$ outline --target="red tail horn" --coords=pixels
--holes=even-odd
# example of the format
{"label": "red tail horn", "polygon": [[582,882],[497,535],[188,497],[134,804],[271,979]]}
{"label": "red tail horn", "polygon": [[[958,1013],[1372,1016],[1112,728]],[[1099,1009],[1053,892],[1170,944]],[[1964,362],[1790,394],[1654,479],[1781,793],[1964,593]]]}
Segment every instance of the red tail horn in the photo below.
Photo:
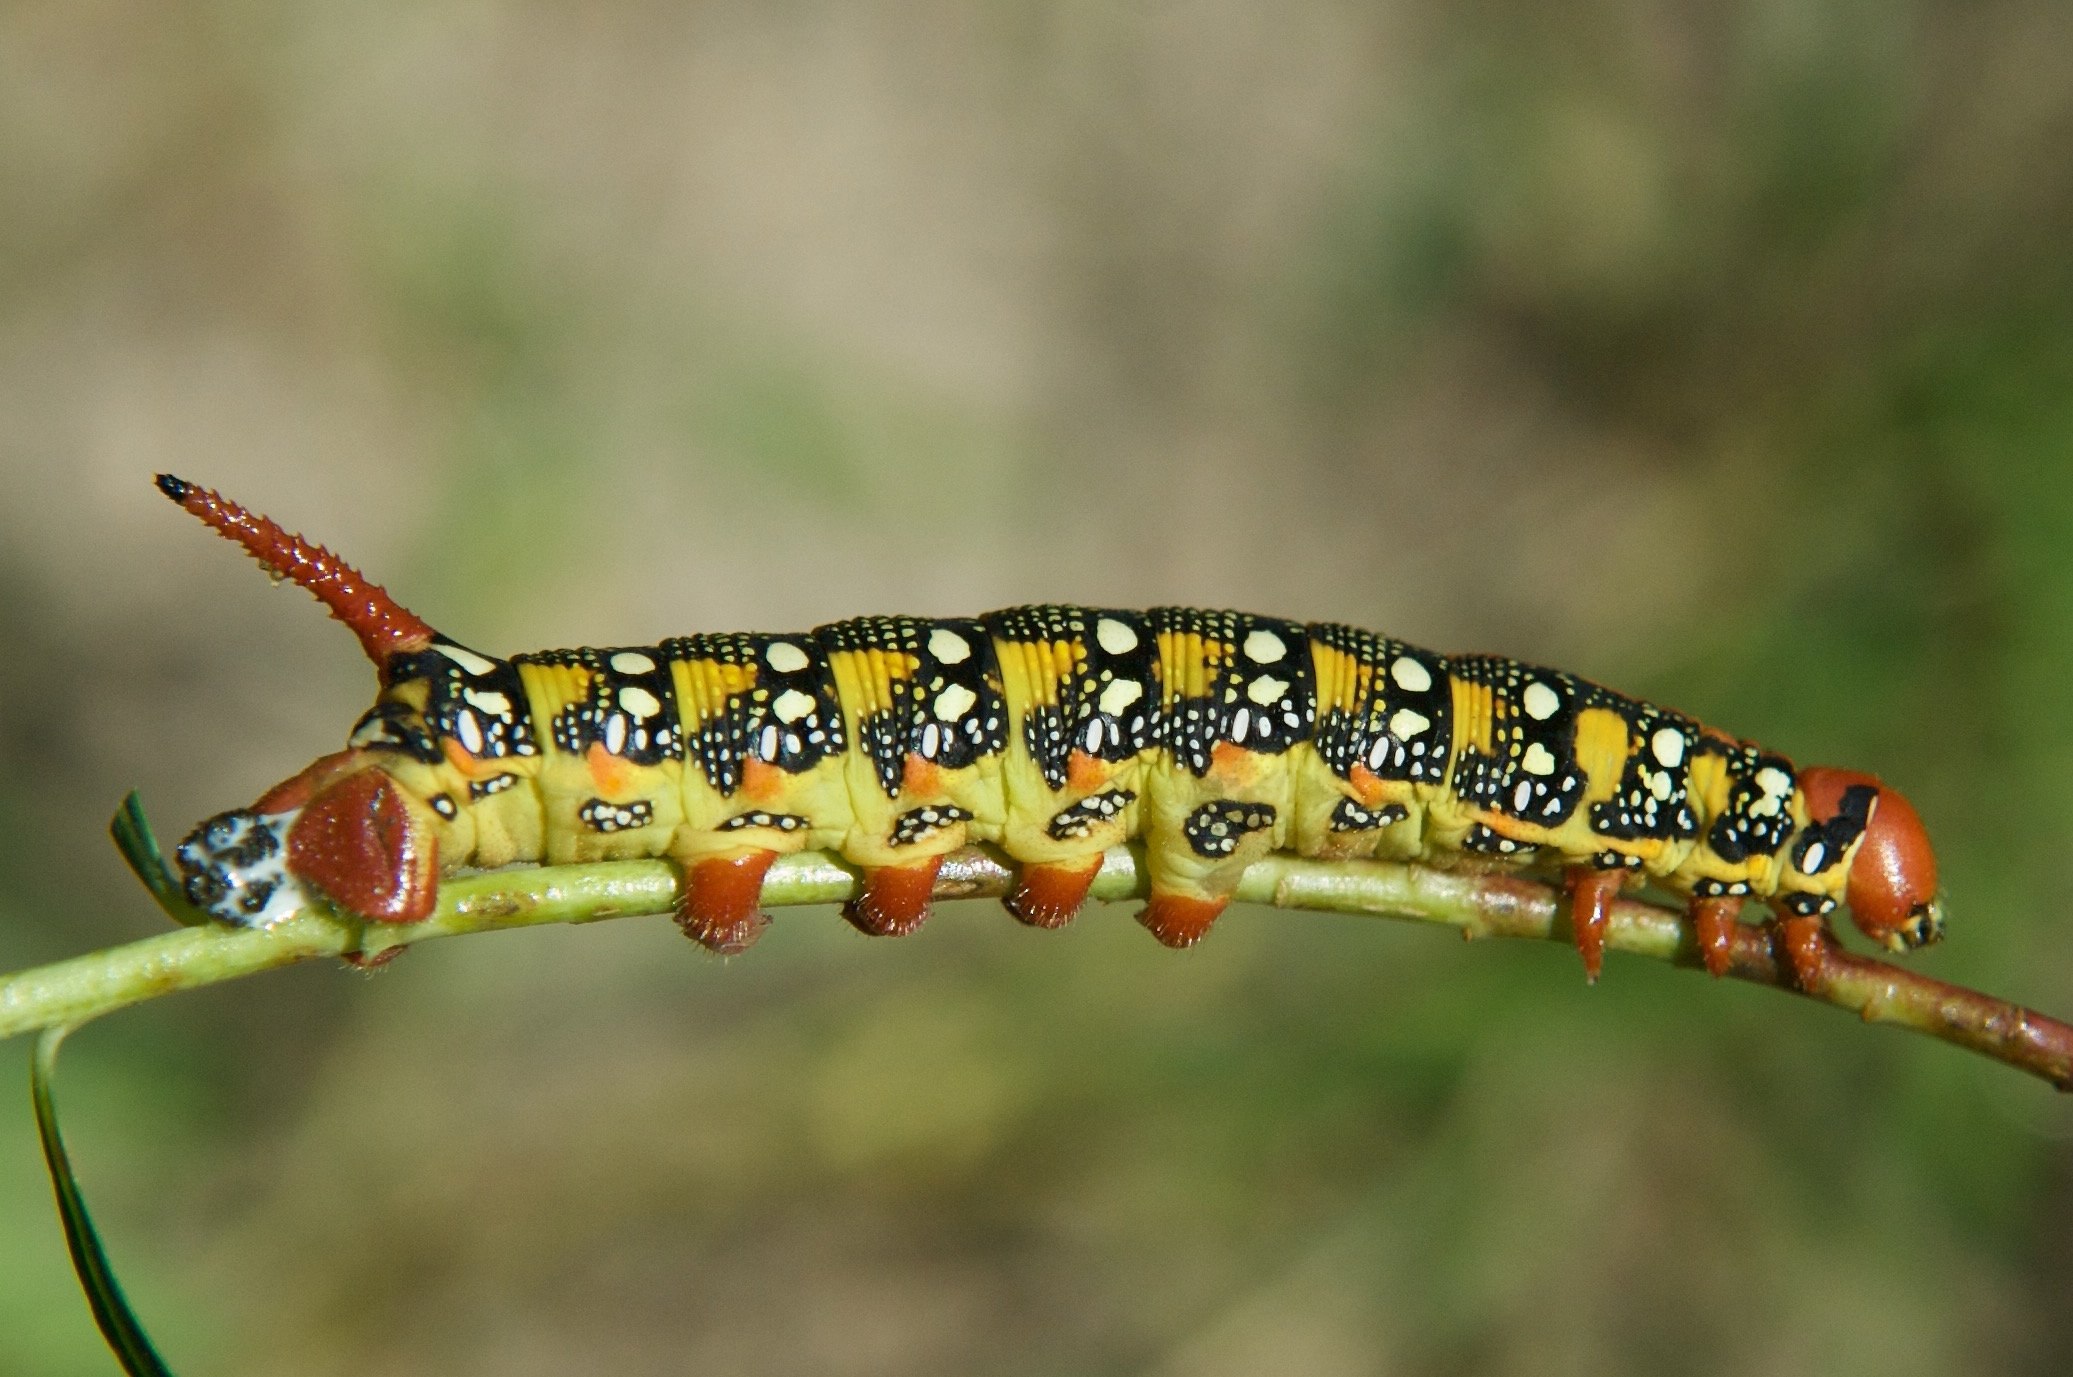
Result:
{"label": "red tail horn", "polygon": [[269,573],[288,578],[311,593],[357,636],[370,659],[381,669],[394,654],[422,650],[435,636],[432,628],[331,552],[286,531],[264,516],[254,514],[214,492],[165,473],[155,479],[162,492],[215,530],[243,546]]}

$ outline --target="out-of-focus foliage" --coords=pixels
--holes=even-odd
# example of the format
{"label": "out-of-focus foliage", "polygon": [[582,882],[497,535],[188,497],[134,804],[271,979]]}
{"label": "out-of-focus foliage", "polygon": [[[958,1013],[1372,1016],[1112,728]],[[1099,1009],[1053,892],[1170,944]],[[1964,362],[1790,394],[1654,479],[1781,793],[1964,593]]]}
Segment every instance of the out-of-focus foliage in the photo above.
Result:
{"label": "out-of-focus foliage", "polygon": [[[0,968],[136,936],[158,920],[102,837],[106,813],[138,784],[166,829],[250,797],[337,742],[372,688],[347,636],[166,506],[147,481],[160,468],[211,483],[333,544],[454,635],[495,650],[1044,599],[1231,604],[1559,662],[1816,760],[1868,766],[1911,790],[1944,845],[1953,927],[1927,968],[2065,1014],[2073,1002],[2073,408],[2073,12],[2056,3],[1350,4],[149,5],[15,5],[0,25]],[[1468,947],[1357,919],[1240,911],[1197,953],[1164,953],[1113,910],[1054,936],[955,905],[911,941],[865,942],[824,914],[788,914],[749,958],[707,961],[661,920],[442,945],[378,975],[302,970],[138,1010],[75,1039],[67,1063],[68,1136],[124,1282],[176,1370],[215,1373],[1251,1374],[2057,1371],[2073,1345],[2073,1114],[2035,1085],[1984,1062],[1765,994],[1616,958],[1593,991],[1561,951]],[[23,1103],[0,1119],[0,1369],[61,1375],[109,1370],[68,1271]]]}

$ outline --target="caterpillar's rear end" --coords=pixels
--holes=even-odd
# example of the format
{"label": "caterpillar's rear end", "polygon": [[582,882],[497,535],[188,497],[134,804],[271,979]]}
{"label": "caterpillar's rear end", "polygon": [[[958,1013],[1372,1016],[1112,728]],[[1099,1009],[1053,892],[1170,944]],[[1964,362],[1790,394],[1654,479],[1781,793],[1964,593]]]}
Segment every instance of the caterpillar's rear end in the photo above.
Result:
{"label": "caterpillar's rear end", "polygon": [[1570,675],[1491,656],[1444,657],[1353,628],[1195,609],[1018,608],[970,619],[859,618],[792,635],[710,633],[643,646],[488,657],[440,635],[334,556],[200,488],[163,476],[166,494],[318,597],[360,637],[383,686],[346,745],[244,809],[206,822],[179,848],[191,898],[225,921],[262,924],[300,905],[302,884],[368,921],[415,922],[431,912],[440,875],[462,867],[662,856],[683,867],[679,923],[715,952],[740,952],[761,932],[760,883],[775,857],[805,848],[832,850],[860,868],[864,881],[844,916],[869,934],[902,935],[923,923],[942,857],[971,841],[997,844],[1020,869],[1006,907],[1029,925],[1060,927],[1079,909],[1109,847],[1142,841],[1151,896],[1139,919],[1162,943],[1185,948],[1208,932],[1247,866],[1269,852],[1557,872],[1569,891],[1578,948],[1595,980],[1611,901],[1627,884],[1651,882],[1685,898],[1708,969],[1724,972],[1741,905],[1755,899],[1776,911],[1782,949],[1804,981],[1815,978],[1829,912],[1846,903],[1863,932],[1896,951],[1934,941],[1942,930],[1934,857],[1919,818],[1901,794],[1860,772],[1809,768]]}

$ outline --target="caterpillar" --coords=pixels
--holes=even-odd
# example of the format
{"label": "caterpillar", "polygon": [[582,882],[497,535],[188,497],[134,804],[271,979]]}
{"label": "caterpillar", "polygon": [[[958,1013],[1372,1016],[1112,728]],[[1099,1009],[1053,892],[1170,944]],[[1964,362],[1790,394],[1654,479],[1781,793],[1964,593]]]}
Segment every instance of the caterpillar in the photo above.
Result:
{"label": "caterpillar", "polygon": [[1079,909],[1109,847],[1141,841],[1150,893],[1138,920],[1164,945],[1188,948],[1209,932],[1247,866],[1269,852],[1548,873],[1561,879],[1586,977],[1600,976],[1609,908],[1623,887],[1651,883],[1683,899],[1706,968],[1723,975],[1744,904],[1768,905],[1782,956],[1804,984],[1812,979],[1839,905],[1869,939],[1900,953],[1940,939],[1944,918],[1933,850],[1918,814],[1901,793],[1859,770],[1795,767],[1782,755],[1567,673],[1490,655],[1440,655],[1359,629],[1225,611],[1025,606],[971,618],[859,617],[800,634],[702,633],[643,647],[561,649],[498,659],[443,636],[330,552],[202,487],[160,474],[165,495],[318,599],[355,634],[379,673],[380,693],[339,752],[325,756],[243,808],[205,820],[176,849],[189,901],[225,923],[267,926],[302,906],[310,890],[365,921],[408,924],[431,913],[441,875],[462,868],[666,856],[683,869],[676,919],[687,935],[718,954],[743,952],[765,928],[760,884],[775,857],[808,848],[835,851],[862,875],[844,918],[869,935],[907,935],[924,923],[942,857],[971,842],[993,843],[1018,867],[1006,909],[1026,925],[1062,927]]}

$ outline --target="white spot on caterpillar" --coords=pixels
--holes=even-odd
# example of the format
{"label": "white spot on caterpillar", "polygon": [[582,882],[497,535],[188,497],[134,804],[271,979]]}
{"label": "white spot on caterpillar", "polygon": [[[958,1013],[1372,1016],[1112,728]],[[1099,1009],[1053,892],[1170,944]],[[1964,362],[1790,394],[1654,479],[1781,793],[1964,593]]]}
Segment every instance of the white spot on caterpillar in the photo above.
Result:
{"label": "white spot on caterpillar", "polygon": [[1556,691],[1544,682],[1536,680],[1527,685],[1522,696],[1522,704],[1528,716],[1536,720],[1545,720],[1553,716],[1561,708],[1561,700]]}
{"label": "white spot on caterpillar", "polygon": [[1419,693],[1428,691],[1432,686],[1432,677],[1426,666],[1409,656],[1400,656],[1391,665],[1390,676],[1398,686],[1408,692]]}
{"label": "white spot on caterpillar", "polygon": [[1673,728],[1665,727],[1655,733],[1651,742],[1652,751],[1658,762],[1667,768],[1675,768],[1683,761],[1686,743],[1682,733]]}
{"label": "white spot on caterpillar", "polygon": [[464,711],[456,714],[455,729],[460,742],[470,755],[480,755],[484,747],[484,739],[479,725],[473,713]]}
{"label": "white spot on caterpillar", "polygon": [[634,674],[645,674],[653,672],[656,668],[655,661],[646,654],[636,651],[621,651],[612,655],[608,662],[611,668],[621,673]]}
{"label": "white spot on caterpillar", "polygon": [[618,695],[618,703],[623,710],[640,719],[647,719],[660,713],[662,704],[656,696],[642,687],[629,685],[621,688]]}
{"label": "white spot on caterpillar", "polygon": [[[1289,682],[1265,675],[1253,679],[1247,686],[1246,695],[1253,703],[1264,706],[1271,705],[1279,701],[1290,687]],[[1279,638],[1275,638],[1276,647],[1280,646]],[[1271,633],[1253,633],[1258,636]]]}
{"label": "white spot on caterpillar", "polygon": [[1521,780],[1514,793],[1513,802],[1513,813],[1524,814],[1530,804],[1532,795],[1532,787],[1530,782]]}
{"label": "white spot on caterpillar", "polygon": [[1142,686],[1134,680],[1115,680],[1103,689],[1099,699],[1100,710],[1111,716],[1118,716],[1142,697]]}
{"label": "white spot on caterpillar", "polygon": [[1250,631],[1243,644],[1243,650],[1247,657],[1256,663],[1267,664],[1278,662],[1287,654],[1287,647],[1283,640],[1272,631],[1263,628]]}
{"label": "white spot on caterpillar", "polygon": [[1096,640],[1100,647],[1109,654],[1121,656],[1137,648],[1139,642],[1138,635],[1129,625],[1112,618],[1100,618],[1096,626]]}
{"label": "white spot on caterpillar", "polygon": [[622,753],[626,743],[628,724],[627,719],[623,714],[614,713],[606,720],[602,743],[607,753],[616,756]]}
{"label": "white spot on caterpillar", "polygon": [[928,642],[928,649],[931,655],[940,662],[946,664],[960,663],[969,658],[971,651],[970,645],[963,637],[947,628],[937,627],[931,631]]}
{"label": "white spot on caterpillar", "polygon": [[932,760],[938,755],[941,743],[941,730],[935,722],[924,725],[920,740],[919,753],[924,759]]}
{"label": "white spot on caterpillar", "polygon": [[1819,871],[1826,860],[1826,851],[1824,843],[1817,840],[1810,844],[1805,851],[1801,866],[1803,872],[1811,875]]}
{"label": "white spot on caterpillar", "polygon": [[469,673],[478,676],[493,673],[497,667],[496,663],[463,647],[443,642],[434,642],[434,648]]}
{"label": "white spot on caterpillar", "polygon": [[1240,706],[1232,716],[1230,724],[1230,736],[1232,740],[1242,742],[1248,733],[1251,721],[1250,709]]}
{"label": "white spot on caterpillar", "polygon": [[794,673],[806,669],[810,663],[808,655],[797,645],[789,642],[778,641],[770,644],[764,654],[765,661],[774,670],[780,673]]}
{"label": "white spot on caterpillar", "polygon": [[934,705],[935,716],[945,721],[956,721],[965,715],[978,701],[977,696],[972,690],[960,684],[950,684],[936,697]]}
{"label": "white spot on caterpillar", "polygon": [[465,701],[479,710],[494,717],[507,717],[511,714],[512,706],[509,698],[504,693],[472,689],[465,689],[462,696]]}
{"label": "white spot on caterpillar", "polygon": [[1407,740],[1423,733],[1431,726],[1431,720],[1409,708],[1402,708],[1392,715],[1389,721],[1389,731],[1399,739]]}
{"label": "white spot on caterpillar", "polygon": [[773,762],[777,759],[779,744],[779,733],[776,725],[766,724],[758,735],[758,757],[767,762]]}
{"label": "white spot on caterpillar", "polygon": [[1656,800],[1667,802],[1673,792],[1673,783],[1669,775],[1664,773],[1652,773],[1647,776],[1647,784],[1650,792]]}
{"label": "white spot on caterpillar", "polygon": [[1098,721],[1090,721],[1086,726],[1083,736],[1083,747],[1087,754],[1092,755],[1098,753],[1103,743],[1102,724]]}
{"label": "white spot on caterpillar", "polygon": [[1754,816],[1769,817],[1778,814],[1785,798],[1791,793],[1792,780],[1786,772],[1773,766],[1758,771],[1754,780],[1762,791],[1762,797],[1750,806],[1750,811]]}
{"label": "white spot on caterpillar", "polygon": [[788,724],[796,722],[812,714],[816,705],[813,697],[796,689],[787,689],[773,702],[772,709],[779,720]]}
{"label": "white spot on caterpillar", "polygon": [[1550,775],[1555,771],[1556,761],[1551,752],[1538,741],[1529,745],[1521,760],[1521,766],[1527,773],[1544,776]]}

